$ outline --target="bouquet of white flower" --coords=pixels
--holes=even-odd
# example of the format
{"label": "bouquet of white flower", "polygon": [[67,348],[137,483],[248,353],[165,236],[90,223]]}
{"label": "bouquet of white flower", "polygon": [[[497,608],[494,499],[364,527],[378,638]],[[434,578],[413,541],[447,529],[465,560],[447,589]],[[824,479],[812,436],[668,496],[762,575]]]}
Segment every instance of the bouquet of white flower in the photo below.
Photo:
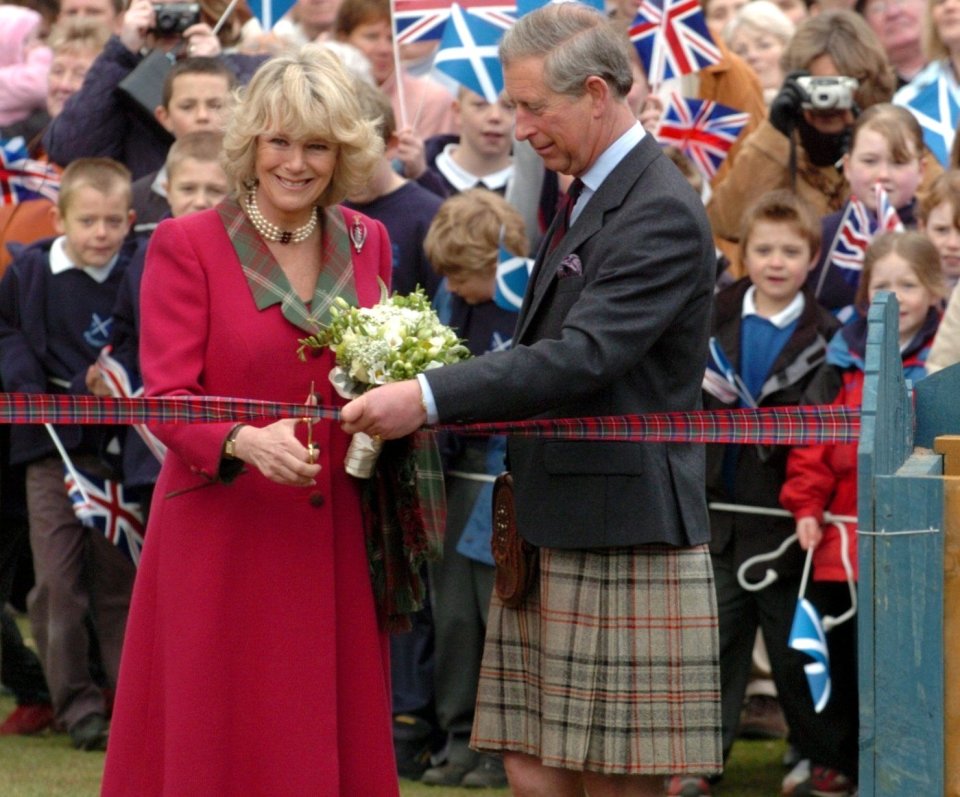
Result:
{"label": "bouquet of white flower", "polygon": [[[452,330],[441,322],[422,289],[405,296],[388,296],[386,286],[381,283],[381,301],[370,308],[352,307],[339,297],[331,308],[331,321],[315,335],[299,340],[298,356],[304,360],[306,349],[328,347],[334,352],[337,365],[330,373],[330,380],[339,394],[346,398],[353,398],[375,386],[411,378],[420,373],[468,358],[471,354]],[[360,478],[369,478],[381,445],[363,433],[356,433],[346,459],[347,472]]]}

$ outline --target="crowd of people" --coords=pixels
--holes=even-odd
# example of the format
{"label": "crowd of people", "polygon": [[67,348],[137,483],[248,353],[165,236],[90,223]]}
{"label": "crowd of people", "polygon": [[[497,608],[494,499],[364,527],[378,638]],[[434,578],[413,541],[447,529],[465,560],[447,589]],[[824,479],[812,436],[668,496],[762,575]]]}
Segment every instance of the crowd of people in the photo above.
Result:
{"label": "crowd of people", "polygon": [[[610,1],[605,13],[579,4],[549,4],[518,19],[498,45],[505,88],[495,102],[429,68],[437,41],[396,45],[390,0],[300,0],[267,31],[243,0],[170,5],[169,0],[31,0],[0,6],[0,136],[58,174],[59,193],[0,206],[0,382],[5,392],[114,395],[105,352],[150,396],[227,396],[341,407],[341,422],[292,419],[241,423],[19,426],[0,429],[0,681],[17,702],[0,735],[66,732],[77,750],[106,751],[104,795],[279,794],[397,795],[398,776],[441,787],[507,787],[518,795],[710,795],[738,736],[759,733],[787,738],[782,794],[849,797],[858,791],[855,445],[788,446],[656,444],[437,434],[447,508],[441,555],[423,566],[407,554],[429,547],[428,530],[399,507],[417,450],[408,441],[424,425],[816,404],[861,404],[868,306],[879,290],[897,295],[904,376],[913,383],[960,360],[960,139],[960,0],[700,0],[720,61],[693,73],[652,85],[627,34],[639,0]],[[401,296],[421,288],[473,357],[345,400],[333,387],[329,349],[296,360],[296,342],[334,318],[337,304],[376,305],[382,283]],[[743,110],[747,124],[715,174],[655,137],[673,93]],[[63,469],[121,483],[145,525],[142,555],[131,558],[77,516]],[[498,594],[491,545],[494,480],[511,471],[516,531],[537,551],[533,587],[517,604]],[[833,694],[818,706],[789,635],[800,591],[822,614],[841,619],[827,631]],[[356,479],[343,467],[352,435],[363,432],[385,446],[373,480]],[[503,257],[533,258],[523,304],[504,302],[496,269]],[[425,588],[401,621],[389,580],[403,569]],[[768,556],[781,547],[775,582],[757,590]],[[14,612],[26,613],[34,644],[24,642]]]}

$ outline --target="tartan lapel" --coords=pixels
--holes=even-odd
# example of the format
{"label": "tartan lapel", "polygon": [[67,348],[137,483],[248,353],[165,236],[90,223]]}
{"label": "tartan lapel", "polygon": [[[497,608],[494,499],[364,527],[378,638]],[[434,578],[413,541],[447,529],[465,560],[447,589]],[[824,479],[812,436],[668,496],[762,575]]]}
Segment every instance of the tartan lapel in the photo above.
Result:
{"label": "tartan lapel", "polygon": [[231,197],[218,205],[218,212],[237,255],[257,309],[261,311],[279,302],[284,317],[293,325],[309,333],[316,333],[317,326],[328,324],[331,319],[329,310],[338,295],[353,307],[358,303],[349,244],[349,237],[339,208],[323,208],[320,212],[320,255],[323,266],[318,277],[310,311],[295,292],[264,241],[256,231],[236,200]]}

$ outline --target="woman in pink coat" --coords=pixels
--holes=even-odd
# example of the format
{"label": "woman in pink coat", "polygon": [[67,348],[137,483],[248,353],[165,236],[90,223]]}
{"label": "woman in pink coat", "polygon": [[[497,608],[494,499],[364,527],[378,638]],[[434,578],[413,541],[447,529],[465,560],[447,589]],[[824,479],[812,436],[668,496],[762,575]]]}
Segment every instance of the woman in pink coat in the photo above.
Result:
{"label": "woman in pink coat", "polygon": [[46,103],[48,74],[52,58],[51,52],[40,40],[42,16],[32,9],[2,3],[0,7],[0,127],[6,127],[27,118],[33,112],[44,108]]}
{"label": "woman in pink coat", "polygon": [[[391,733],[387,638],[378,623],[365,549],[358,484],[342,467],[349,440],[335,422],[317,422],[312,435],[320,450],[316,464],[305,447],[305,423],[292,418],[271,422],[155,426],[169,450],[157,486],[129,619],[102,794],[136,796],[324,795],[394,797],[398,792]],[[214,209],[163,222],[154,233],[143,278],[141,360],[148,396],[229,396],[302,403],[315,383],[320,405],[340,403],[327,378],[334,361],[328,351],[300,363],[297,342],[327,320],[334,298],[369,306],[379,299],[378,279],[389,282],[392,250],[382,224],[334,204],[366,180],[383,147],[372,125],[363,120],[350,80],[334,56],[310,44],[298,52],[272,59],[257,72],[231,122],[224,143],[224,160],[235,194]]]}

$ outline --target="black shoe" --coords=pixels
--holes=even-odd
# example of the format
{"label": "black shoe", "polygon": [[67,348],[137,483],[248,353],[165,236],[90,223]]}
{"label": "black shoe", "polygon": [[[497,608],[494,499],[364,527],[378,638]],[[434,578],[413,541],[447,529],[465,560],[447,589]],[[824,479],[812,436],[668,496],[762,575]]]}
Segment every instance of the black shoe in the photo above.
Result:
{"label": "black shoe", "polygon": [[75,724],[69,731],[74,747],[81,750],[90,751],[106,751],[109,729],[109,725],[104,715],[97,713],[88,715]]}
{"label": "black shoe", "polygon": [[417,781],[429,767],[431,755],[430,742],[433,727],[425,720],[414,715],[400,714],[393,717],[393,736],[398,777]]}
{"label": "black shoe", "polygon": [[480,754],[466,747],[459,747],[451,751],[446,762],[441,765],[430,768],[423,775],[421,782],[426,785],[443,786],[460,786],[465,776],[469,773],[479,764]]}
{"label": "black shoe", "polygon": [[481,754],[478,765],[466,774],[460,782],[460,787],[473,788],[497,789],[506,787],[508,783],[501,756],[489,754]]}

